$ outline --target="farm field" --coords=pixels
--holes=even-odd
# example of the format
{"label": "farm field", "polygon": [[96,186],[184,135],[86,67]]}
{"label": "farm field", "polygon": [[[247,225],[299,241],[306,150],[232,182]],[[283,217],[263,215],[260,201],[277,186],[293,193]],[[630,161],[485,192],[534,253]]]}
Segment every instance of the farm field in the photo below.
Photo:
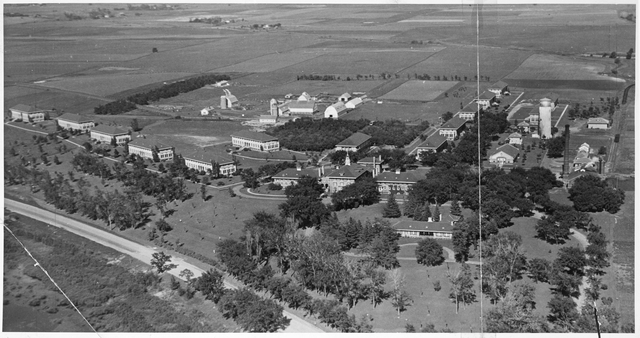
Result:
{"label": "farm field", "polygon": [[383,121],[389,119],[395,119],[410,123],[418,124],[423,121],[428,121],[431,123],[435,123],[440,115],[432,110],[427,108],[424,104],[404,104],[384,102],[381,104],[377,104],[374,102],[369,102],[340,117],[342,119],[356,120],[361,118],[368,119],[372,121]]}
{"label": "farm field", "polygon": [[252,59],[225,67],[216,69],[216,71],[225,73],[232,72],[270,72],[287,67],[324,55],[326,53],[319,51],[310,51],[304,50],[302,51],[292,51],[285,53],[276,53],[263,56]]}
{"label": "farm field", "polygon": [[[148,135],[153,135],[169,141],[167,142],[175,142],[184,145],[184,151],[194,146],[202,148],[218,144],[231,143],[231,134],[236,131],[247,129],[238,122],[224,121],[206,121],[202,120],[194,121],[182,121],[170,119],[172,120],[166,120],[144,129],[143,132]],[[177,149],[180,147],[176,144]]]}
{"label": "farm field", "polygon": [[294,81],[282,85],[277,87],[270,87],[260,91],[252,95],[263,99],[272,97],[281,98],[290,93],[294,94],[294,100],[304,91],[313,96],[316,96],[322,93],[326,93],[336,95],[340,95],[346,92],[352,93],[355,92],[368,92],[384,83],[384,81],[380,80],[343,81],[308,81],[304,80],[296,81],[294,76]]}
{"label": "farm field", "polygon": [[[94,63],[80,62],[5,62],[4,75],[5,86],[27,82],[32,82],[57,76],[83,71],[96,66]],[[108,65],[113,63],[100,63],[100,65]]]}
{"label": "farm field", "polygon": [[565,57],[556,55],[538,54],[534,54],[528,58],[515,70],[507,76],[507,80],[512,79],[551,80],[595,80],[612,79],[599,74],[605,72],[607,68],[613,64],[613,60],[607,58],[598,60],[594,58],[582,58],[578,59]]}
{"label": "farm field", "polygon": [[125,73],[84,75],[66,77],[57,77],[49,79],[44,83],[38,85],[42,87],[47,87],[76,92],[80,92],[104,97],[127,90],[163,81],[168,81],[193,75],[193,73],[148,73],[133,71]]}
{"label": "farm field", "polygon": [[4,103],[7,108],[14,106],[21,103],[50,109],[55,108],[59,111],[61,111],[84,114],[92,114],[95,107],[109,101],[86,96],[80,93],[73,93],[56,91],[52,91],[45,89],[43,89],[37,92],[30,90],[27,91],[28,95],[19,96],[9,99],[5,98]]}
{"label": "farm field", "polygon": [[425,60],[402,71],[413,76],[414,72],[419,75],[427,74],[433,77],[435,75],[451,78],[455,75],[465,80],[473,81],[474,77],[477,73],[477,54],[479,51],[480,61],[480,74],[483,76],[488,76],[490,82],[495,82],[504,77],[517,68],[531,53],[527,51],[523,51],[507,49],[483,48],[478,49],[474,47],[450,46]]}
{"label": "farm field", "polygon": [[457,84],[457,82],[451,81],[432,81],[412,80],[404,83],[397,88],[380,97],[381,99],[396,100],[423,101],[432,101],[439,96],[446,92]]}

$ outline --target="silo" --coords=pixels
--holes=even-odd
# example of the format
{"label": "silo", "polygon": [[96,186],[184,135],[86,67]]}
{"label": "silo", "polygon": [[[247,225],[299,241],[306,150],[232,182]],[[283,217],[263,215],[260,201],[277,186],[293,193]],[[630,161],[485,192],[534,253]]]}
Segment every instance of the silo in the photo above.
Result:
{"label": "silo", "polygon": [[539,121],[539,129],[540,137],[543,138],[549,139],[552,137],[551,128],[551,110],[552,112],[551,100],[547,98],[540,99],[539,116],[540,120]]}
{"label": "silo", "polygon": [[278,114],[277,102],[276,100],[272,98],[270,102],[270,115],[273,116],[277,116]]}
{"label": "silo", "polygon": [[227,109],[227,102],[226,95],[225,97],[224,95],[220,97],[220,105],[221,109]]}

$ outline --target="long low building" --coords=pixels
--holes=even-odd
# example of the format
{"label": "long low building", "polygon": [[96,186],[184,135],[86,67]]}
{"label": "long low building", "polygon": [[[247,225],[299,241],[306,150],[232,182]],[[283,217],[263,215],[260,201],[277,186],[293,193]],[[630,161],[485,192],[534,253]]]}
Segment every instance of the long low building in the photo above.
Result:
{"label": "long low building", "polygon": [[397,171],[393,172],[390,171],[386,172],[381,172],[375,177],[377,182],[379,192],[384,194],[393,193],[401,193],[405,194],[408,193],[409,188],[415,184],[420,180],[426,178],[425,171],[407,171],[403,172]]}
{"label": "long low building", "polygon": [[303,169],[299,166],[296,168],[288,168],[272,176],[273,182],[280,185],[284,188],[296,184],[301,177],[305,176],[309,176],[318,179],[321,177],[321,168],[309,169]]}
{"label": "long low building", "polygon": [[21,120],[24,122],[41,122],[45,120],[45,114],[47,111],[39,108],[26,105],[22,104],[18,104],[10,108],[11,116],[13,120]]}
{"label": "long low building", "polygon": [[94,120],[83,116],[78,114],[69,113],[65,113],[57,118],[57,122],[60,127],[65,129],[76,130],[87,132],[91,130],[95,125]]}
{"label": "long low building", "polygon": [[153,159],[153,153],[156,152],[160,160],[169,160],[173,159],[174,155],[174,148],[160,143],[152,139],[136,138],[135,140],[131,141],[128,145],[129,154],[135,154],[143,158]]}
{"label": "long low building", "polygon": [[125,143],[131,140],[131,136],[130,136],[128,131],[118,127],[102,124],[95,127],[91,129],[91,139],[105,143],[111,143],[113,138],[116,140],[116,144],[121,145],[127,144]]}
{"label": "long low building", "polygon": [[208,173],[213,171],[214,163],[218,166],[218,174],[224,176],[230,176],[237,171],[237,167],[232,159],[228,158],[204,151],[195,151],[182,155],[187,167],[194,169],[198,171],[203,171]]}
{"label": "long low building", "polygon": [[242,148],[247,148],[258,151],[268,152],[272,151],[276,151],[280,149],[280,145],[277,137],[269,135],[267,134],[243,130],[235,133],[231,135],[233,145]]}
{"label": "long low building", "polygon": [[435,222],[413,221],[403,220],[392,225],[392,228],[403,237],[423,238],[446,239],[452,239],[453,229],[455,222],[453,221],[448,222],[446,221]]}

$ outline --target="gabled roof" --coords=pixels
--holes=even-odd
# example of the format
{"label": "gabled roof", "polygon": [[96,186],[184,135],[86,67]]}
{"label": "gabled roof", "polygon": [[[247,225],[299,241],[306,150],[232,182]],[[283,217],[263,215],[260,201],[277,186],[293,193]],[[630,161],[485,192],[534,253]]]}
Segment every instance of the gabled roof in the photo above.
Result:
{"label": "gabled roof", "polygon": [[509,144],[506,144],[499,147],[495,150],[491,156],[493,156],[501,152],[503,152],[508,155],[514,158],[519,154],[519,149]]}
{"label": "gabled roof", "polygon": [[34,107],[27,105],[22,104],[18,104],[10,108],[10,110],[15,110],[23,112],[32,113],[41,112],[45,111],[45,110]]}
{"label": "gabled roof", "polygon": [[342,102],[338,102],[331,105],[332,106],[327,107],[325,111],[329,109],[329,108],[333,108],[339,113],[347,109],[345,105],[346,104]]}
{"label": "gabled roof", "polygon": [[609,124],[609,120],[599,117],[595,118],[589,118],[587,123],[590,124]]}
{"label": "gabled roof", "polygon": [[347,147],[357,147],[361,145],[370,139],[372,137],[368,135],[360,132],[356,132],[350,136],[346,139],[338,143],[336,146]]}
{"label": "gabled roof", "polygon": [[440,147],[440,146],[448,140],[445,136],[438,133],[435,133],[429,137],[421,144],[416,148],[427,148],[432,149],[430,148],[436,149]]}
{"label": "gabled roof", "polygon": [[291,111],[292,107],[294,109],[315,109],[315,100],[312,100],[308,101],[298,101],[290,102],[288,103],[288,107]]}
{"label": "gabled roof", "polygon": [[508,86],[509,85],[505,82],[501,80],[493,84],[490,88],[491,89],[500,89],[500,90]]}
{"label": "gabled roof", "polygon": [[152,138],[135,138],[133,141],[129,142],[129,146],[135,146],[148,149],[153,149],[154,146],[157,146],[158,150],[170,149],[174,147],[163,144]]}
{"label": "gabled roof", "polygon": [[95,132],[114,136],[126,134],[128,134],[128,131],[119,127],[115,126],[112,126],[104,124],[101,124],[91,129],[91,133]]}
{"label": "gabled roof", "polygon": [[598,177],[600,176],[596,173],[591,171],[574,171],[565,177],[564,179],[569,181],[577,179],[577,178],[585,175],[589,175]]}
{"label": "gabled roof", "polygon": [[382,172],[375,177],[378,182],[389,183],[387,182],[396,183],[406,183],[413,184],[424,177],[419,178],[419,176],[415,171],[407,171],[398,173],[390,171],[386,172]]}
{"label": "gabled roof", "polygon": [[542,95],[542,98],[547,98],[551,100],[551,102],[554,102],[559,99],[560,95],[552,92],[549,92]]}
{"label": "gabled roof", "polygon": [[519,133],[515,132],[511,134],[507,137],[510,138],[522,138],[522,135]]}
{"label": "gabled roof", "polygon": [[392,225],[392,228],[396,230],[422,231],[441,232],[453,233],[453,227],[452,222],[432,222],[414,221],[404,220],[396,223]]}
{"label": "gabled roof", "polygon": [[349,100],[347,99],[351,98],[351,94],[350,94],[347,92],[343,94],[339,97],[340,100],[343,99],[343,98]]}
{"label": "gabled roof", "polygon": [[491,92],[485,91],[479,97],[480,100],[489,100],[495,98],[495,94]]}
{"label": "gabled roof", "polygon": [[273,141],[277,141],[278,139],[277,137],[268,135],[268,134],[249,131],[247,130],[242,130],[230,135],[233,137],[237,137],[263,142]]}
{"label": "gabled roof", "polygon": [[349,107],[354,107],[354,108],[363,103],[362,99],[358,97],[359,98],[355,98],[348,101],[345,105]]}
{"label": "gabled roof", "polygon": [[516,126],[523,127],[527,127],[531,125],[528,122],[524,121],[521,122],[517,124],[519,125]]}
{"label": "gabled roof", "polygon": [[315,178],[319,178],[318,168],[312,169],[302,169],[298,170],[297,168],[287,168],[271,177],[275,179],[277,178],[284,179],[294,179],[296,180],[303,176],[309,176]]}
{"label": "gabled roof", "polygon": [[311,96],[306,92],[304,92],[298,97],[297,101],[307,101],[311,100]]}
{"label": "gabled roof", "polygon": [[458,112],[471,113],[476,113],[478,110],[477,104],[470,104],[465,106]]}
{"label": "gabled roof", "polygon": [[467,121],[457,116],[455,116],[446,122],[440,127],[441,129],[446,128],[456,129],[456,130],[463,126]]}
{"label": "gabled roof", "polygon": [[233,160],[227,157],[222,156],[209,152],[202,150],[193,150],[191,151],[181,152],[181,156],[186,159],[194,160],[209,163],[213,161],[221,165],[224,165],[233,163]]}
{"label": "gabled roof", "polygon": [[68,113],[66,113],[56,118],[59,120],[61,120],[73,122],[78,123],[91,122],[95,121],[93,119],[82,116],[78,114]]}
{"label": "gabled roof", "polygon": [[381,164],[385,161],[382,160],[380,155],[376,156],[371,156],[360,159],[357,163],[363,165],[372,165],[374,162],[375,160],[375,164]]}
{"label": "gabled roof", "polygon": [[367,168],[359,165],[351,165],[349,166],[343,166],[338,169],[332,171],[326,175],[328,178],[351,179],[356,179],[360,177],[366,173],[369,172]]}

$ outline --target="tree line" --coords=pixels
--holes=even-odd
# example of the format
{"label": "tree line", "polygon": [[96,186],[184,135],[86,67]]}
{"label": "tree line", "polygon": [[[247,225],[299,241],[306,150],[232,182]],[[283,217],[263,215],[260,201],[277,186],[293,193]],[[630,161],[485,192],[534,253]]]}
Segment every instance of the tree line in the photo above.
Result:
{"label": "tree line", "polygon": [[230,80],[229,75],[214,74],[210,74],[178,81],[145,92],[132,95],[126,98],[95,107],[93,112],[98,115],[113,115],[122,114],[136,109],[137,105],[147,105],[151,102],[154,102],[164,98],[168,98],[176,96],[182,93],[186,93],[223,80]]}

